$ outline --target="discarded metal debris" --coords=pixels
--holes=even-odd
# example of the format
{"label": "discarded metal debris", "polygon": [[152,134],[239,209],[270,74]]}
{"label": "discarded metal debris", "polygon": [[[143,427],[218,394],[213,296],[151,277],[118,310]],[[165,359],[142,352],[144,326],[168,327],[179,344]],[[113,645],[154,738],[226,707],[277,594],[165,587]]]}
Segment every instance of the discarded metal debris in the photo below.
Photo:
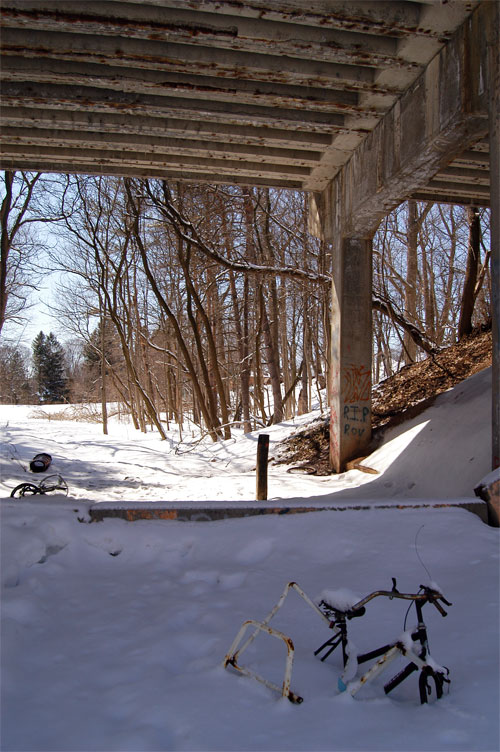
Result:
{"label": "discarded metal debris", "polygon": [[30,469],[33,473],[37,473],[44,472],[48,469],[52,461],[52,456],[47,453],[40,453],[35,455],[33,459],[30,463]]}
{"label": "discarded metal debris", "polygon": [[[262,622],[251,620],[245,621],[224,659],[224,667],[230,665],[240,672],[256,680],[277,691],[284,697],[295,703],[301,703],[303,698],[291,691],[290,687],[294,653],[294,646],[292,640],[281,632],[275,630],[268,626],[270,621],[282,606],[289,591],[293,589],[329,624],[328,619],[305,593],[296,582],[288,582],[278,602]],[[284,678],[281,688],[247,668],[238,664],[238,656],[244,652],[258,635],[259,631],[265,632],[270,635],[282,640],[287,648],[287,654]],[[237,649],[249,626],[253,626],[254,630],[241,647]]]}
{"label": "discarded metal debris", "polygon": [[57,491],[63,492],[67,497],[68,493],[68,486],[65,480],[60,475],[54,474],[45,477],[38,485],[34,483],[28,482],[20,484],[13,489],[10,496],[16,498],[39,494],[43,495],[50,492]]}
{"label": "discarded metal debris", "polygon": [[[320,660],[324,661],[340,644],[342,648],[343,666],[344,670],[337,683],[340,692],[348,691],[354,697],[361,688],[381,674],[399,656],[405,656],[411,662],[383,686],[386,695],[416,671],[420,671],[419,690],[421,703],[427,703],[432,691],[429,679],[434,681],[436,698],[442,697],[444,684],[450,684],[448,669],[437,664],[431,657],[429,651],[426,626],[423,620],[422,609],[427,602],[433,604],[444,618],[447,614],[439,601],[452,606],[436,588],[421,585],[418,593],[402,593],[397,590],[396,581],[393,577],[393,588],[389,591],[381,590],[373,592],[361,600],[348,605],[335,601],[335,596],[328,600],[324,597],[317,606],[296,582],[289,582],[276,604],[262,621],[248,620],[244,622],[224,659],[223,667],[230,666],[241,673],[255,679],[295,703],[301,703],[304,699],[290,688],[294,654],[294,646],[290,637],[270,627],[269,623],[283,604],[290,590],[294,590],[327,624],[335,633],[315,651],[314,656],[326,651]],[[353,618],[362,617],[366,612],[365,605],[378,596],[408,600],[415,604],[418,621],[416,629],[404,633],[399,639],[358,656],[349,643],[347,627],[347,622]],[[283,682],[280,687],[239,663],[239,657],[255,639],[259,633],[265,633],[284,642],[287,652]],[[360,678],[355,678],[359,664],[378,659]],[[242,642],[250,628],[252,633]]]}

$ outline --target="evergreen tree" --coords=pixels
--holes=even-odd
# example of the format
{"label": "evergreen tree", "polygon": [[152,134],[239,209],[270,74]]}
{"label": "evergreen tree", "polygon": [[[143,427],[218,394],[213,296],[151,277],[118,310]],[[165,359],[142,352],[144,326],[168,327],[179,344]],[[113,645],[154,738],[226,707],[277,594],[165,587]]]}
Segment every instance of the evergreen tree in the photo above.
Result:
{"label": "evergreen tree", "polygon": [[65,363],[64,350],[52,332],[47,336],[41,331],[32,343],[34,373],[36,382],[39,401],[43,403],[52,403],[64,401],[68,393],[67,380],[65,373]]}

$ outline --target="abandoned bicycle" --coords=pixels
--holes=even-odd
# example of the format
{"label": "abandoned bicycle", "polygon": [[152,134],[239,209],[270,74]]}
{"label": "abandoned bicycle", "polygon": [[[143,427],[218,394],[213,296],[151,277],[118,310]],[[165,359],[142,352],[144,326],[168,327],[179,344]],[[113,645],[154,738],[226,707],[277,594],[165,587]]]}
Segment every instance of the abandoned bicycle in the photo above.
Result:
{"label": "abandoned bicycle", "polygon": [[[366,604],[378,596],[414,601],[418,622],[415,630],[396,641],[355,657],[357,665],[378,658],[377,662],[357,680],[345,681],[345,677],[340,677],[338,681],[339,691],[347,691],[354,696],[364,685],[383,672],[395,658],[401,655],[408,657],[410,661],[405,668],[384,685],[384,692],[388,694],[416,671],[420,670],[419,685],[420,700],[422,704],[427,702],[432,690],[429,680],[433,679],[435,686],[436,698],[443,696],[443,685],[450,682],[448,669],[437,665],[431,658],[429,652],[427,629],[422,612],[424,605],[428,603],[433,604],[444,618],[447,613],[439,602],[440,600],[448,606],[452,605],[439,591],[428,586],[421,585],[418,593],[399,593],[393,577],[393,588],[389,591],[382,590],[373,592],[345,611],[339,610],[322,599],[319,607],[331,621],[331,628],[336,630],[336,634],[317,649],[314,654],[318,655],[326,649],[325,653],[321,659],[323,661],[341,644],[344,668],[346,668],[351,657],[348,653],[347,620],[364,615]],[[419,643],[416,653],[414,643]]]}
{"label": "abandoned bicycle", "polygon": [[[279,600],[262,622],[251,620],[244,622],[224,659],[223,667],[231,666],[238,671],[259,681],[295,703],[301,703],[304,699],[290,689],[294,650],[293,642],[288,636],[270,627],[269,623],[283,604],[290,590],[295,590],[308,605],[334,630],[334,634],[315,651],[315,656],[325,651],[321,660],[325,661],[337,647],[341,646],[344,671],[338,680],[339,692],[349,692],[353,697],[364,686],[386,670],[397,657],[403,656],[410,660],[408,664],[384,685],[384,692],[388,694],[416,671],[420,671],[419,682],[420,703],[427,703],[432,691],[430,680],[434,682],[436,698],[442,697],[444,685],[450,683],[448,668],[440,666],[433,660],[429,652],[427,628],[423,619],[423,607],[428,603],[433,604],[444,618],[447,614],[440,602],[448,606],[452,605],[436,587],[420,586],[418,593],[402,593],[398,591],[394,577],[392,590],[377,590],[346,608],[323,598],[317,606],[296,582],[288,582]],[[415,604],[418,622],[415,629],[396,640],[361,655],[353,654],[348,637],[347,622],[354,618],[362,617],[366,612],[366,604],[379,596],[407,600]],[[237,662],[239,658],[260,632],[266,633],[283,641],[287,649],[284,679],[281,688]],[[359,664],[378,659],[360,678],[355,678]],[[252,629],[250,636],[241,644],[248,629]]]}
{"label": "abandoned bicycle", "polygon": [[55,491],[62,491],[67,497],[68,493],[68,486],[65,480],[59,474],[53,474],[45,477],[42,481],[37,484],[29,482],[21,483],[12,490],[10,497],[18,498],[27,496],[40,494],[43,495]]}

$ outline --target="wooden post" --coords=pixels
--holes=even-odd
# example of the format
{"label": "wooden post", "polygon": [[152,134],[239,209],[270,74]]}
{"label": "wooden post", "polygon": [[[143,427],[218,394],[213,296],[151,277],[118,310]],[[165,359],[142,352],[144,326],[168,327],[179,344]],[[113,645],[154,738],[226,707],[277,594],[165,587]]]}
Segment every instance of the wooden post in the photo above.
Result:
{"label": "wooden post", "polygon": [[493,343],[492,372],[492,470],[500,466],[500,275],[500,28],[500,9],[497,2],[486,6],[491,21],[488,25],[489,67],[489,77],[488,88],[490,93],[489,110],[490,179],[491,183],[490,193],[491,219],[490,232],[491,258],[490,262],[491,274],[492,339]]}
{"label": "wooden post", "polygon": [[269,435],[260,434],[258,438],[257,453],[256,476],[256,500],[267,500],[267,495],[268,491],[267,486],[267,470],[268,462],[269,440]]}

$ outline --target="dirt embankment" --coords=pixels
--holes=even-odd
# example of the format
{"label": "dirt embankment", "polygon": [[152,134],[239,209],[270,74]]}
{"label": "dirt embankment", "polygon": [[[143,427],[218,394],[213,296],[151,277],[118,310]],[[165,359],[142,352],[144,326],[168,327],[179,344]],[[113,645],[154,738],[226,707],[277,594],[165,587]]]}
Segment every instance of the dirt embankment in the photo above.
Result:
{"label": "dirt embankment", "polygon": [[[428,407],[438,395],[479,371],[490,366],[492,361],[492,346],[491,329],[480,329],[457,343],[424,360],[404,367],[398,372],[374,387],[372,395],[372,414],[373,446],[379,443],[386,429],[414,417]],[[319,475],[331,474],[329,463],[329,426],[327,420],[319,420],[304,430],[288,438],[275,454],[274,462],[292,464],[295,471]]]}

